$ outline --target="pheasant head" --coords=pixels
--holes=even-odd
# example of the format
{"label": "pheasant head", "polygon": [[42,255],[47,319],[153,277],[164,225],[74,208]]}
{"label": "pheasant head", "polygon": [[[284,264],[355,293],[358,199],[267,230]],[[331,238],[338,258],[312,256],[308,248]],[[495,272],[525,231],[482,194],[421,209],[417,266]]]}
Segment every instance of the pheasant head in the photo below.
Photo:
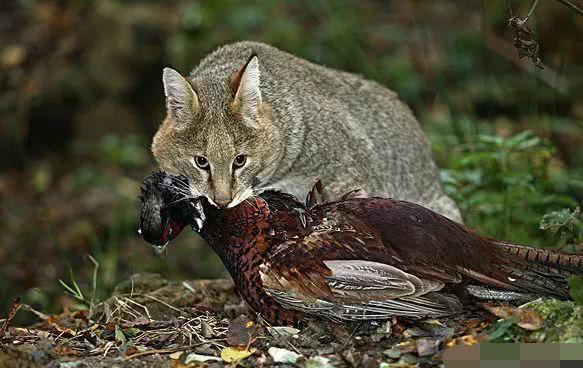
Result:
{"label": "pheasant head", "polygon": [[163,172],[157,172],[150,175],[143,180],[142,193],[140,200],[140,227],[138,231],[148,243],[152,244],[159,251],[164,250],[167,244],[179,235],[183,228],[189,225],[196,231],[201,230],[205,217],[202,208],[202,199],[193,197],[188,186],[188,179],[179,175],[169,175]]}

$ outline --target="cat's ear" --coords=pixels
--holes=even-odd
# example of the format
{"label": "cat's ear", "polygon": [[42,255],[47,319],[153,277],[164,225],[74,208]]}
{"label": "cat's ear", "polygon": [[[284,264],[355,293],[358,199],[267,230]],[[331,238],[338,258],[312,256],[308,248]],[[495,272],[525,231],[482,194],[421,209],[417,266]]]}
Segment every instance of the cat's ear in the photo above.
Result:
{"label": "cat's ear", "polygon": [[240,113],[245,124],[251,127],[258,127],[258,120],[262,102],[262,95],[260,89],[260,79],[259,60],[254,54],[245,65],[235,75],[232,79],[231,84],[235,95],[233,103],[236,108]]}
{"label": "cat's ear", "polygon": [[168,113],[172,118],[174,128],[179,129],[184,129],[193,121],[200,108],[198,97],[188,81],[178,72],[171,68],[167,67],[163,69],[163,79],[164,91],[166,98],[166,102]]}

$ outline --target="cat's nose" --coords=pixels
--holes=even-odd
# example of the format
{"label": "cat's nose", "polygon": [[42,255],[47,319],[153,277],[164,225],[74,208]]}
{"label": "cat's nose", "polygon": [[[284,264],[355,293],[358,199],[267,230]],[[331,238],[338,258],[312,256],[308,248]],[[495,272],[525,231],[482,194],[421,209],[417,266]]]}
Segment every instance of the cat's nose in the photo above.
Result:
{"label": "cat's nose", "polygon": [[218,208],[223,208],[227,207],[230,202],[231,202],[231,198],[220,198],[215,197],[214,201]]}

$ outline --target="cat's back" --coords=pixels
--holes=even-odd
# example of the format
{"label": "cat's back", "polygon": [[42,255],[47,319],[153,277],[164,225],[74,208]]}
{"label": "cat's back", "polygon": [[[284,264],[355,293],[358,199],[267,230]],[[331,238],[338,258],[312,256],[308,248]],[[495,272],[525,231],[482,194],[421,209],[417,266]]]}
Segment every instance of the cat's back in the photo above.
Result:
{"label": "cat's back", "polygon": [[[264,43],[249,41],[242,41],[224,45],[205,57],[191,73],[191,78],[222,80],[230,77],[250,59],[251,55],[257,55],[260,61],[261,81],[261,86],[268,95],[279,92],[279,96],[287,91],[300,90],[303,94],[322,95],[329,98],[343,98],[348,94],[354,99],[363,94],[367,95],[371,94],[380,97],[397,98],[396,94],[383,86],[373,81],[367,80],[358,75],[322,66],[296,56]],[[272,89],[279,88],[278,92]]]}

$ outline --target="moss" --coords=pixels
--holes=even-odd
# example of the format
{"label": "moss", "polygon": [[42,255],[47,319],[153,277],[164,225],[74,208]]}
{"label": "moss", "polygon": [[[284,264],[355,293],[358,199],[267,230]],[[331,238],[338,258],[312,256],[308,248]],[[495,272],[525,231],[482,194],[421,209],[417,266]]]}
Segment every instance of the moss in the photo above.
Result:
{"label": "moss", "polygon": [[546,326],[544,330],[532,332],[530,338],[534,338],[538,341],[542,341],[549,342],[558,342],[583,343],[583,307],[571,301],[545,300],[529,305],[529,308],[539,312],[544,319]]}
{"label": "moss", "polygon": [[535,331],[530,331],[522,328],[517,325],[511,320],[501,320],[492,325],[488,332],[490,342],[548,342],[552,343],[556,342],[567,343],[583,343],[583,307],[571,301],[548,300],[541,300],[530,303],[526,308],[539,312],[545,321],[545,325],[542,329]]}

